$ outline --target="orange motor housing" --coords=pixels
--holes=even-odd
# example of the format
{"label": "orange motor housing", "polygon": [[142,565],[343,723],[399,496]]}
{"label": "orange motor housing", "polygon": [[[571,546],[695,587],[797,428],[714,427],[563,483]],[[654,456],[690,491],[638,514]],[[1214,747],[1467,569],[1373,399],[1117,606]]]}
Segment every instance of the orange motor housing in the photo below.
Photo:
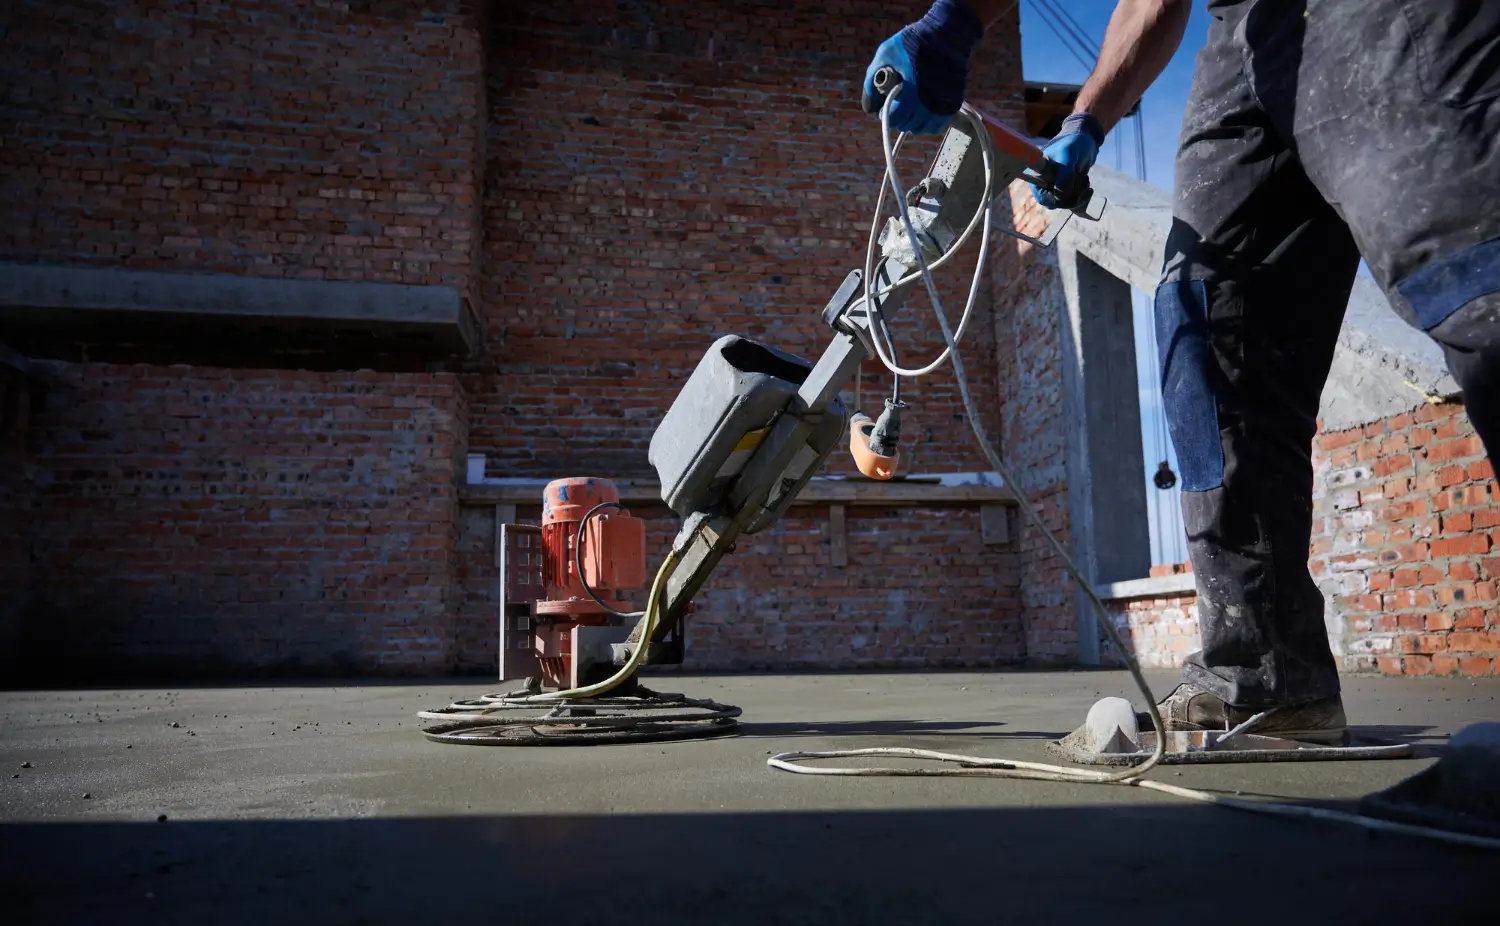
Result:
{"label": "orange motor housing", "polygon": [[[646,580],[645,523],[618,507],[619,493],[613,482],[602,478],[574,477],[551,481],[544,489],[540,558],[543,598],[532,603],[534,652],[543,680],[560,688],[581,684],[575,641],[579,628],[618,625],[622,620],[589,596],[589,589],[612,609],[629,611],[628,603],[618,599],[618,592],[642,586]],[[583,576],[579,576],[577,546],[581,541]]]}
{"label": "orange motor housing", "polygon": [[850,420],[850,450],[857,468],[864,475],[872,479],[883,481],[893,478],[899,463],[899,452],[889,455],[877,454],[870,445],[875,422],[863,413],[856,413]]}
{"label": "orange motor housing", "polygon": [[[535,605],[537,615],[569,616],[584,622],[609,615],[588,594],[583,582],[611,607],[628,611],[629,605],[616,599],[617,592],[642,586],[646,577],[645,523],[616,506],[596,511],[580,534],[580,525],[586,515],[601,504],[619,505],[619,492],[611,480],[588,477],[574,477],[551,481],[544,490],[542,525],[543,568],[542,577],[546,598]],[[583,542],[583,577],[578,576],[576,545]]]}

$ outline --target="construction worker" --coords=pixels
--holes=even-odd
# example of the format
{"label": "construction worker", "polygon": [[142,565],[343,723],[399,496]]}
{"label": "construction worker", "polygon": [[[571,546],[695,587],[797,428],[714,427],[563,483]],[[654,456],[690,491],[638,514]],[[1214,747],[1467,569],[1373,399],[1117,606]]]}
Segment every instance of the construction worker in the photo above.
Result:
{"label": "construction worker", "polygon": [[[1348,740],[1339,682],[1323,619],[1324,600],[1308,569],[1313,487],[1311,449],[1320,397],[1361,255],[1400,316],[1440,344],[1491,460],[1500,446],[1500,3],[1492,0],[1210,0],[1212,23],[1198,60],[1176,160],[1174,217],[1154,306],[1164,404],[1181,471],[1183,513],[1197,586],[1202,648],[1187,659],[1180,685],[1159,705],[1169,730],[1225,729],[1267,710],[1256,732],[1334,744]],[[1111,16],[1096,65],[1058,135],[1044,150],[1065,175],[1090,170],[1106,135],[1160,74],[1180,44],[1191,10],[1187,0],[1121,0]],[[917,133],[942,132],[964,98],[969,59],[987,24],[1014,6],[1013,0],[938,0],[926,15],[880,45],[866,75],[865,93],[874,96],[874,71],[890,65],[904,80],[890,109],[894,127]],[[1069,206],[1032,188],[1044,207]]]}

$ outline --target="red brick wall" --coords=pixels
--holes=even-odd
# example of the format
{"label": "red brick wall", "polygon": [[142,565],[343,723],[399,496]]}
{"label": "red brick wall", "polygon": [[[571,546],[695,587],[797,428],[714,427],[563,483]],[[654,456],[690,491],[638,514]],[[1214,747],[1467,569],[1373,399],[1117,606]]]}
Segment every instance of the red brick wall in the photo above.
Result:
{"label": "red brick wall", "polygon": [[[1013,547],[982,545],[978,510],[849,508],[846,527],[849,567],[832,566],[826,510],[796,511],[739,548],[733,569],[701,593],[689,626],[689,665],[707,668],[839,668],[992,666],[1020,662],[1027,657]],[[655,531],[663,546],[675,527]]]}
{"label": "red brick wall", "polygon": [[[1195,594],[1188,594],[1164,598],[1140,599],[1107,603],[1115,629],[1142,666],[1156,668],[1180,667],[1185,656],[1199,648],[1199,618]],[[1111,646],[1101,641],[1102,662],[1107,665],[1124,665]]]}
{"label": "red brick wall", "polygon": [[310,2],[270,0],[249,5],[153,0],[102,4],[85,0],[9,0],[0,11],[8,61],[0,97],[0,259],[100,264],[140,268],[226,271],[273,277],[379,280],[468,286],[478,242],[476,185],[482,173],[483,62],[476,0]]}
{"label": "red brick wall", "polygon": [[[1327,599],[1326,619],[1331,643],[1345,671],[1393,674],[1488,676],[1500,671],[1500,496],[1491,465],[1460,404],[1429,405],[1361,427],[1319,434],[1314,452],[1315,488],[1311,569]],[[1192,597],[1117,602],[1116,627],[1128,628],[1144,665],[1175,665],[1197,645],[1197,610]]]}
{"label": "red brick wall", "polygon": [[[161,0],[107,4],[21,1],[0,8],[10,61],[0,98],[0,259],[283,277],[454,285],[472,293],[477,267],[485,112],[482,4],[471,0],[311,2],[273,0],[248,6]],[[46,657],[49,672],[263,670],[441,671],[454,665],[452,579],[458,566],[454,470],[461,466],[468,427],[466,397],[453,376],[96,366],[67,367],[67,384],[34,419],[33,461],[44,495],[24,541],[37,555],[15,649]]]}
{"label": "red brick wall", "polygon": [[1313,569],[1329,597],[1330,633],[1342,646],[1346,666],[1391,674],[1494,675],[1500,658],[1500,493],[1483,447],[1459,404],[1431,405],[1360,428],[1320,435]]}
{"label": "red brick wall", "polygon": [[[890,509],[851,507],[846,509],[847,567],[833,566],[826,508],[795,508],[769,530],[742,540],[698,598],[688,624],[687,669],[786,669],[1009,665],[1027,659],[1013,544],[984,545],[977,509]],[[494,672],[497,611],[493,508],[471,505],[463,509],[462,601],[458,618],[459,662],[464,670]],[[635,508],[632,513],[647,520],[649,563],[653,572],[681,525],[663,509]],[[521,520],[536,520],[540,509],[518,511]],[[645,588],[633,594],[637,607],[645,604]]]}
{"label": "red brick wall", "polygon": [[461,390],[451,374],[300,373],[147,366],[58,365],[62,380],[33,419],[33,456],[40,497],[30,541],[37,554],[21,636],[22,659],[47,668],[47,677],[155,670],[194,675],[221,670],[441,672],[454,665],[452,602],[457,499],[454,463],[464,457],[465,409]]}
{"label": "red brick wall", "polygon": [[[722,333],[740,333],[813,359],[830,338],[818,314],[849,270],[861,265],[881,162],[877,124],[858,109],[860,79],[877,42],[924,9],[926,2],[727,2],[618,4],[612,0],[564,0],[520,7],[492,24],[488,185],[485,197],[486,279],[483,320],[496,360],[476,370],[474,447],[491,454],[496,474],[543,477],[571,473],[607,454],[614,475],[649,474],[645,450],[654,426],[707,346]],[[952,376],[944,373],[910,387],[903,448],[911,471],[987,469],[966,430]],[[1019,36],[1014,13],[987,36],[972,94],[1000,117],[1020,118]],[[995,408],[993,326],[985,305],[963,352],[977,391]],[[909,359],[936,355],[941,338],[925,300],[913,300],[898,329]],[[890,384],[869,367],[866,402]],[[958,286],[951,285],[948,311],[961,309]],[[932,143],[912,149],[930,157]]]}

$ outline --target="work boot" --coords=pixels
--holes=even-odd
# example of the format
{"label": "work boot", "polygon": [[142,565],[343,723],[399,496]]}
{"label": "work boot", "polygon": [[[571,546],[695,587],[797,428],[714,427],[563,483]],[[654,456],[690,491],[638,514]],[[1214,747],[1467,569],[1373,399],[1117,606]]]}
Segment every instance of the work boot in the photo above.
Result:
{"label": "work boot", "polygon": [[[1277,708],[1244,732],[1332,746],[1346,745],[1350,737],[1340,695]],[[1157,705],[1167,733],[1205,730],[1224,731],[1235,728],[1257,714],[1259,710],[1230,706],[1212,693],[1189,683],[1181,683]],[[1138,714],[1138,723],[1143,732],[1152,729],[1149,714]]]}

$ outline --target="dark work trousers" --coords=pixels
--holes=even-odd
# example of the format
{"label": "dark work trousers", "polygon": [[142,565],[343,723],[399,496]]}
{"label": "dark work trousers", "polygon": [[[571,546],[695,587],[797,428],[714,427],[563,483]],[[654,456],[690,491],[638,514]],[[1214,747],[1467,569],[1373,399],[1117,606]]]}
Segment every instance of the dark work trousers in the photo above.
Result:
{"label": "dark work trousers", "polygon": [[1199,55],[1176,165],[1174,218],[1155,306],[1165,408],[1180,463],[1184,518],[1198,591],[1203,650],[1189,657],[1183,678],[1238,706],[1251,708],[1318,700],[1339,692],[1337,669],[1326,636],[1323,599],[1308,570],[1313,477],[1310,459],[1320,397],[1361,255],[1399,314],[1440,342],[1492,461],[1500,447],[1500,0],[1217,0],[1206,45]]}

